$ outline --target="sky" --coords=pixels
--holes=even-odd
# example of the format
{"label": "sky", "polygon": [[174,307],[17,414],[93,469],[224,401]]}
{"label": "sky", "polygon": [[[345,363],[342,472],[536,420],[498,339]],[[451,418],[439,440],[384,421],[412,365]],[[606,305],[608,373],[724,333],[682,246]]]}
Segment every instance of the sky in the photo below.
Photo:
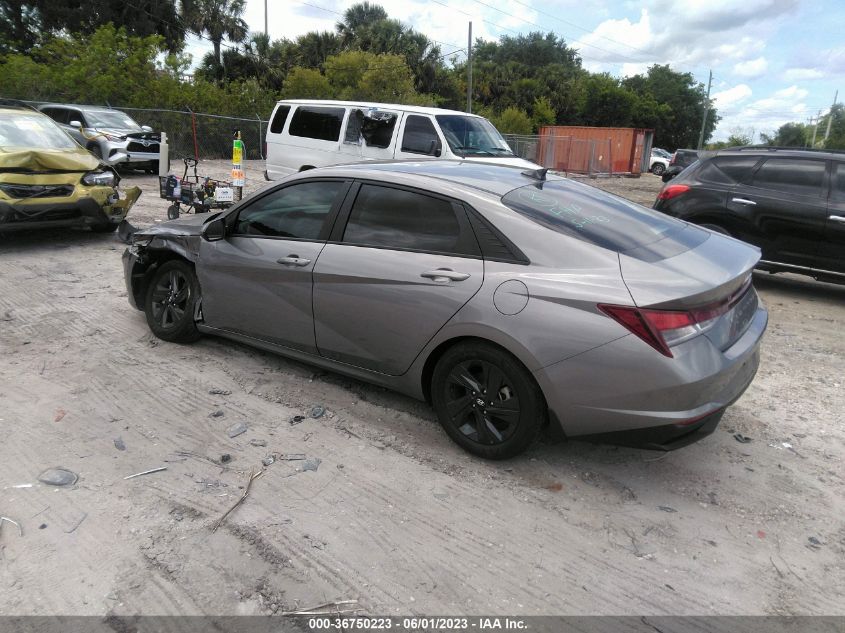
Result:
{"label": "sky", "polygon": [[[676,71],[689,72],[706,87],[709,70],[713,73],[711,97],[722,119],[711,140],[725,140],[734,131],[750,136],[758,143],[760,133],[771,133],[790,120],[805,123],[828,111],[839,87],[845,100],[845,43],[840,35],[845,21],[845,2],[838,0],[586,0],[386,0],[380,3],[391,18],[396,18],[437,42],[444,54],[456,51],[458,56],[465,55],[468,21],[473,23],[473,38],[493,39],[536,31],[553,32],[579,51],[585,69],[621,77],[643,72],[652,64],[668,64]],[[269,36],[291,39],[312,30],[334,30],[334,25],[354,0],[267,0]],[[245,19],[252,31],[264,31],[264,0],[247,0]],[[211,45],[194,37],[188,50],[198,61]]]}

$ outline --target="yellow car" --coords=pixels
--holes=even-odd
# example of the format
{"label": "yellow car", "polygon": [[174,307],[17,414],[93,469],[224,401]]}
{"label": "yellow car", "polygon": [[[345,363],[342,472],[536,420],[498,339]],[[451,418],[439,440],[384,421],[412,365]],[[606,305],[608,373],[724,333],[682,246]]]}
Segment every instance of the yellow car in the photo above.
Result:
{"label": "yellow car", "polygon": [[117,228],[141,193],[138,187],[128,188],[122,198],[117,189],[119,178],[116,172],[79,145],[47,116],[29,108],[0,105],[0,233],[18,230],[72,226],[86,226],[97,232],[111,232]]}

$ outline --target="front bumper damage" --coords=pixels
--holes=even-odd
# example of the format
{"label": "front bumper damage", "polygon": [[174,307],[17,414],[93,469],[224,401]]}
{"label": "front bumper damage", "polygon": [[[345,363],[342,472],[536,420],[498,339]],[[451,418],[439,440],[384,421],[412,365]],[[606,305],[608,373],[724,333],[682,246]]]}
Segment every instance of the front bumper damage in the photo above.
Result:
{"label": "front bumper damage", "polygon": [[23,200],[5,199],[0,198],[0,232],[74,226],[88,226],[103,227],[109,225],[118,225],[126,216],[141,194],[140,187],[132,187],[125,190],[122,196],[116,187],[76,185],[73,193],[69,196]]}

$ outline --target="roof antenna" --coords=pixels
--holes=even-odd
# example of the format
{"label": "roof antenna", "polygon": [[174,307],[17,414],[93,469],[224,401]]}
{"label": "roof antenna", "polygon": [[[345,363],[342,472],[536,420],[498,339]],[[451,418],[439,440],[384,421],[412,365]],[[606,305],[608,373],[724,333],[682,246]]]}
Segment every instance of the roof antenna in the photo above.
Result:
{"label": "roof antenna", "polygon": [[548,168],[541,168],[536,170],[528,170],[521,172],[523,176],[524,175],[530,178],[541,181],[545,181]]}

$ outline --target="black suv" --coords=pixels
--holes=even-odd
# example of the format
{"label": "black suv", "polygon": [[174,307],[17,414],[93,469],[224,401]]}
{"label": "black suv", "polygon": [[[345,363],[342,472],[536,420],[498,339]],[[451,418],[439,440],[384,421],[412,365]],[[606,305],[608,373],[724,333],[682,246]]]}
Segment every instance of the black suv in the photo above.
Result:
{"label": "black suv", "polygon": [[652,207],[667,214],[737,238],[762,248],[762,259],[757,267],[772,272],[792,272],[806,274],[823,281],[845,283],[845,152],[759,147],[743,147],[723,150],[708,154],[663,187]]}
{"label": "black suv", "polygon": [[691,149],[678,149],[673,154],[668,166],[662,175],[662,181],[667,182],[675,177],[687,167],[695,162],[698,158],[698,151]]}

